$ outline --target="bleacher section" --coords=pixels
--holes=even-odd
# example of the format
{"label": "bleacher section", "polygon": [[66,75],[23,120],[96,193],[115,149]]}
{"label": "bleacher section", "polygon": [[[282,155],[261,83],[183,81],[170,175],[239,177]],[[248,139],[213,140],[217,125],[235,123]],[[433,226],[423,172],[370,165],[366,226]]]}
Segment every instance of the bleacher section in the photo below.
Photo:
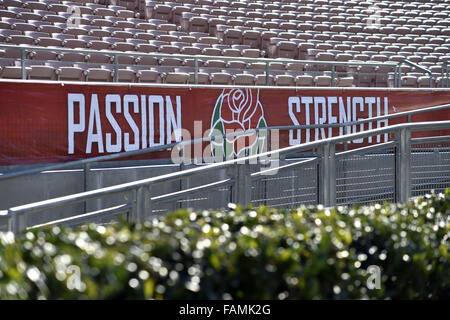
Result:
{"label": "bleacher section", "polygon": [[[0,0],[0,44],[98,50],[98,54],[43,52],[37,50],[27,51],[26,76],[31,79],[98,81],[112,81],[113,62],[111,56],[101,52],[107,50],[127,52],[218,56],[215,60],[199,61],[198,84],[213,84],[259,85],[266,83],[266,65],[257,58],[278,58],[312,61],[369,62],[398,62],[406,59],[432,72],[433,87],[441,86],[442,64],[450,59],[450,1],[344,1],[336,0],[266,1],[194,0],[162,1],[113,1],[89,0],[67,1],[46,0],[36,1],[14,0]],[[288,86],[331,86],[388,87],[392,85],[394,71],[392,67],[374,66],[337,66],[333,71],[331,65],[283,63],[272,62],[270,66],[272,78],[270,84]],[[121,56],[118,63],[129,65],[119,70],[119,82],[194,83],[194,59]],[[430,77],[410,66],[402,66],[401,87],[429,87]],[[22,77],[20,61],[0,60],[0,78],[18,79]],[[0,49],[0,58],[21,58],[18,50]],[[331,71],[339,77],[337,84],[331,81]],[[239,61],[239,57],[253,58],[255,62]],[[222,60],[221,57],[235,57],[235,61]]]}

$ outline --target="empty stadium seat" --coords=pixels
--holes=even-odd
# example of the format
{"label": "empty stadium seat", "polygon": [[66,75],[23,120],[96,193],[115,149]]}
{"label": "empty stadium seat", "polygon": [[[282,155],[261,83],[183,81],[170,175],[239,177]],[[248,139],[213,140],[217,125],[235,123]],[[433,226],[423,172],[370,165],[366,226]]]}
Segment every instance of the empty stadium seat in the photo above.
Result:
{"label": "empty stadium seat", "polygon": [[83,69],[77,67],[65,66],[60,66],[56,71],[57,79],[63,81],[80,81],[84,79]]}
{"label": "empty stadium seat", "polygon": [[[135,82],[135,73],[133,70],[129,69],[122,69],[122,66],[121,68],[117,70],[117,81],[120,82],[125,82],[129,83],[131,82]],[[115,71],[114,70],[112,75],[114,76]]]}
{"label": "empty stadium seat", "polygon": [[321,76],[316,76],[314,80],[316,86],[321,87],[327,87],[331,86],[331,84],[332,80],[330,76],[324,75],[319,75]]}
{"label": "empty stadium seat", "polygon": [[141,69],[143,70],[138,70],[136,73],[136,77],[138,82],[147,83],[162,83],[162,76],[158,71],[150,69]]}
{"label": "empty stadium seat", "polygon": [[314,77],[310,75],[300,75],[295,78],[296,83],[296,86],[307,86],[307,87],[315,85],[314,84]]}
{"label": "empty stadium seat", "polygon": [[340,78],[337,78],[335,84],[336,87],[351,87],[353,86],[354,78],[352,77],[344,77]]}
{"label": "empty stadium seat", "polygon": [[[135,1],[116,1],[112,3],[82,0],[72,2],[47,0],[36,1],[0,0],[0,43],[24,46],[56,47],[98,50],[114,50],[124,52],[178,54],[258,58],[263,57],[308,60],[312,62],[299,69],[290,69],[287,62],[282,69],[275,69],[269,83],[278,84],[298,85],[297,80],[310,84],[309,71],[319,86],[326,82],[332,67],[315,63],[321,61],[400,62],[405,59],[428,68],[440,65],[450,53],[450,24],[444,1],[438,1],[434,5],[410,3],[381,2],[377,4],[382,8],[381,27],[370,26],[371,13],[366,2],[310,1],[300,3],[292,1],[275,2],[261,1],[255,2],[188,0],[168,2],[148,1],[144,9]],[[341,65],[335,67],[335,86],[391,86],[393,68],[384,66],[376,67],[362,66],[358,68]],[[249,74],[243,65],[240,72],[226,65],[219,73],[227,72],[234,77],[230,82],[248,84],[252,75],[256,83],[265,83],[264,74],[254,72],[249,63]],[[410,75],[411,68],[402,65],[403,85],[424,87],[429,79],[424,76]],[[164,58],[159,61],[161,67],[194,66],[193,59]],[[73,13],[73,6],[77,6],[81,15],[70,24],[68,19]],[[151,56],[140,60],[152,62],[148,65],[156,65]],[[439,71],[435,71],[431,82],[436,83]],[[62,61],[69,62],[66,54],[61,54]],[[79,59],[69,59],[75,62],[86,62]],[[69,79],[82,78],[78,74]]]}
{"label": "empty stadium seat", "polygon": [[184,72],[169,72],[165,77],[165,83],[176,84],[185,84],[188,82],[189,78],[189,74]]}
{"label": "empty stadium seat", "polygon": [[112,73],[110,70],[99,68],[89,68],[86,73],[86,81],[107,82],[111,81],[112,79]]}
{"label": "empty stadium seat", "polygon": [[402,76],[401,79],[401,86],[404,87],[414,88],[417,87],[417,77],[409,75],[405,76]]}
{"label": "empty stadium seat", "polygon": [[56,78],[56,69],[50,66],[38,65],[33,65],[28,72],[28,77],[29,79],[48,80],[55,80]]}
{"label": "empty stadium seat", "polygon": [[249,86],[254,85],[255,81],[255,77],[253,75],[249,74],[248,74],[239,73],[232,76],[233,83],[234,85],[245,86]]}
{"label": "empty stadium seat", "polygon": [[295,84],[295,78],[291,75],[286,74],[284,75],[276,75],[275,78],[275,85],[280,86],[294,86]]}
{"label": "empty stadium seat", "polygon": [[230,74],[229,73],[225,73],[218,72],[214,73],[211,73],[210,76],[210,80],[211,84],[222,85],[231,85],[232,83],[232,78]]}

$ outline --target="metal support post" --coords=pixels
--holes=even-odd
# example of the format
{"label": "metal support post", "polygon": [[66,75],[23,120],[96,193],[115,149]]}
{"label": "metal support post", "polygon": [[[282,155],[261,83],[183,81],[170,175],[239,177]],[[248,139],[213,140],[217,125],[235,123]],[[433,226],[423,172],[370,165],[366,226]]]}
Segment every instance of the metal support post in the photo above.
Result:
{"label": "metal support post", "polygon": [[250,168],[249,164],[237,164],[233,167],[235,168],[234,173],[234,182],[233,203],[239,204],[243,207],[247,207],[251,202],[251,183]]}
{"label": "metal support post", "polygon": [[198,84],[198,73],[199,71],[198,58],[194,58],[194,83],[197,84]]}
{"label": "metal support post", "polygon": [[114,56],[114,74],[113,78],[114,77],[113,81],[116,82],[118,82],[118,57],[116,53]]}
{"label": "metal support post", "polygon": [[131,213],[129,217],[129,221],[127,222],[135,223],[137,219],[137,195],[137,191],[135,188],[127,193],[126,197],[131,206]]}
{"label": "metal support post", "polygon": [[411,193],[410,177],[411,165],[411,147],[410,143],[411,133],[409,129],[403,128],[396,135],[397,144],[396,161],[396,169],[395,173],[397,177],[396,180],[396,201],[403,203],[407,202],[410,197]]}
{"label": "metal support post", "polygon": [[142,223],[148,219],[150,215],[150,187],[148,186],[142,186],[137,189],[136,196],[136,221],[140,223]]}
{"label": "metal support post", "polygon": [[[89,191],[89,175],[91,163],[87,163],[85,165],[84,163],[83,174],[83,190],[84,192]],[[84,201],[84,212],[87,212],[87,201]]]}
{"label": "metal support post", "polygon": [[328,166],[329,172],[329,201],[328,206],[335,206],[336,204],[336,175],[335,150],[335,146],[334,144],[330,144],[328,145],[329,149],[329,153],[328,151],[329,156],[328,160],[329,164]]}
{"label": "metal support post", "polygon": [[326,144],[325,146],[319,147],[317,150],[318,156],[320,156],[319,167],[319,191],[318,189],[319,197],[319,204],[320,204],[326,205],[327,202],[329,197],[328,195],[329,191],[328,186],[327,188],[329,182],[328,180],[329,176],[328,174],[329,170],[328,165],[328,155],[329,149]]}
{"label": "metal support post", "polygon": [[398,75],[398,65],[395,66],[394,75],[394,87],[397,87],[398,79],[397,81]]}
{"label": "metal support post", "polygon": [[336,178],[335,155],[335,146],[328,143],[317,150],[320,154],[319,177],[320,180],[319,185],[319,203],[327,207],[336,205]]}
{"label": "metal support post", "polygon": [[21,77],[24,81],[26,79],[26,75],[25,60],[25,49],[23,48],[20,49],[21,59]]}
{"label": "metal support post", "polygon": [[27,214],[20,214],[14,213],[13,216],[12,222],[12,226],[10,226],[10,229],[12,229],[13,233],[16,235],[25,230],[26,230],[27,226]]}
{"label": "metal support post", "polygon": [[331,86],[334,87],[336,83],[335,78],[336,73],[335,70],[335,65],[332,65],[331,78]]}

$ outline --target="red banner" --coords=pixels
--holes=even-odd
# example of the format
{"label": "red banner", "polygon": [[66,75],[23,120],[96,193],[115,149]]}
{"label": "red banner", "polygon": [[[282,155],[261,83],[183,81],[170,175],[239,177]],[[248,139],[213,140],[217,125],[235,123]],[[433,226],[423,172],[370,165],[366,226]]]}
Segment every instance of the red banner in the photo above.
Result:
{"label": "red banner", "polygon": [[[392,90],[372,88],[362,89],[292,89],[190,88],[129,85],[66,84],[56,83],[8,82],[1,81],[0,89],[0,165],[10,165],[67,161],[166,144],[186,138],[178,129],[183,129],[193,138],[205,136],[213,129],[217,132],[228,132],[269,126],[340,123],[426,107],[450,103],[450,90]],[[351,132],[355,132],[405,122],[405,117],[345,128],[293,130],[281,132],[280,147],[286,146]],[[412,121],[433,121],[450,119],[450,110],[427,113],[412,116]],[[237,139],[228,141],[231,147],[225,152],[239,154],[245,149],[256,145],[251,136],[245,147],[241,147]],[[386,141],[387,135],[352,142],[354,146]],[[147,155],[142,158],[169,158],[167,151]],[[435,136],[444,133],[435,131]]]}

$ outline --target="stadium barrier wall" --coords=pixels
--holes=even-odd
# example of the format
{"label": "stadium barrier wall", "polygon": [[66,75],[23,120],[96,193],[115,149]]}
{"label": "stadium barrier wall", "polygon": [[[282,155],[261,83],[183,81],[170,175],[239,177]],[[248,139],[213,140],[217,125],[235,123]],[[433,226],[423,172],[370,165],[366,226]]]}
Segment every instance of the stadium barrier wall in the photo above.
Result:
{"label": "stadium barrier wall", "polygon": [[[257,87],[209,86],[120,84],[38,81],[0,81],[0,166],[61,162],[156,146],[186,139],[200,138],[211,133],[213,129],[220,134],[236,130],[245,130],[270,126],[342,123],[426,107],[450,103],[450,89],[328,88]],[[387,119],[371,123],[338,128],[291,130],[280,133],[279,147],[284,147],[348,133],[353,133],[403,122],[407,119]],[[450,119],[450,109],[438,112],[414,115],[407,121],[432,121]],[[231,141],[229,146],[218,146],[237,154],[257,143],[254,138],[248,137],[244,145]],[[374,138],[355,140],[347,147],[352,148],[386,141],[390,138],[386,135]],[[170,159],[170,151],[165,151],[142,156],[141,159]],[[415,136],[427,136],[422,131]]]}

